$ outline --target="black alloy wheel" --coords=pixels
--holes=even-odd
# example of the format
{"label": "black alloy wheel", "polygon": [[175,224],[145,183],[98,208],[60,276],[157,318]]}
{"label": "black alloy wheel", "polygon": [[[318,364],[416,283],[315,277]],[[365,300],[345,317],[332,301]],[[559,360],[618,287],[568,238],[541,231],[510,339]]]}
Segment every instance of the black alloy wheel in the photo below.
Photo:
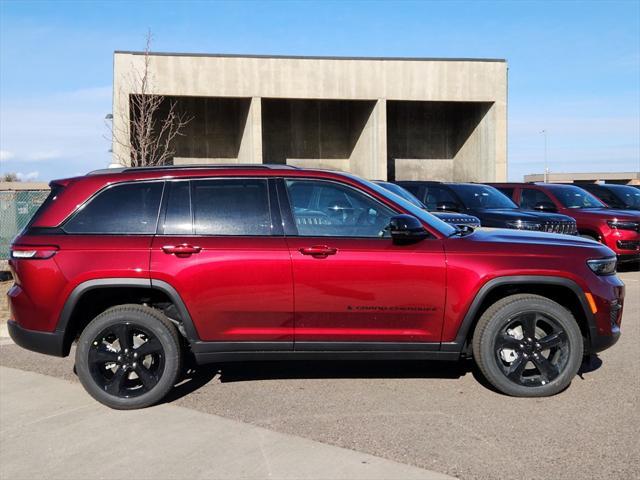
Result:
{"label": "black alloy wheel", "polygon": [[117,397],[126,398],[138,396],[148,392],[155,387],[164,371],[164,351],[161,343],[154,335],[142,327],[133,323],[127,322],[108,327],[99,333],[93,341],[89,351],[89,361],[91,374],[95,382],[106,392]]}
{"label": "black alloy wheel", "polygon": [[566,333],[561,325],[555,320],[539,312],[532,312],[517,314],[502,330],[496,338],[495,345],[495,360],[507,378],[517,384],[530,387],[543,386],[555,380],[566,366],[569,358],[570,348]]}
{"label": "black alloy wheel", "polygon": [[563,390],[571,383],[581,364],[584,350],[584,339],[577,321],[569,310],[551,299],[536,294],[515,294],[497,301],[484,312],[478,321],[473,334],[472,345],[474,359],[484,377],[499,391],[508,395],[526,397],[539,397],[553,395]]}
{"label": "black alloy wheel", "polygon": [[134,304],[126,304],[110,308],[93,319],[81,333],[76,351],[76,362],[75,367],[79,378],[86,391],[101,403],[116,409],[132,409],[148,407],[160,401],[173,388],[181,373],[182,355],[179,335],[175,326],[161,311],[150,307]]}

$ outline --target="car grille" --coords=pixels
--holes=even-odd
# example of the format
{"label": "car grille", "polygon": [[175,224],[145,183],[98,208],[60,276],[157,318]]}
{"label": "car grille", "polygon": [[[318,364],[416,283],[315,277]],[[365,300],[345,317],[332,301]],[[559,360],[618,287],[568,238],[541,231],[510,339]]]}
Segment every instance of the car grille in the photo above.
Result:
{"label": "car grille", "polygon": [[557,221],[550,221],[542,224],[541,229],[542,231],[552,233],[566,234],[573,235],[577,235],[577,227],[575,222]]}
{"label": "car grille", "polygon": [[444,219],[441,219],[447,223],[455,225],[470,225],[474,227],[479,227],[480,223],[476,219],[468,218],[448,218]]}
{"label": "car grille", "polygon": [[640,251],[640,241],[638,240],[618,240],[617,243],[618,248],[625,250],[631,250]]}

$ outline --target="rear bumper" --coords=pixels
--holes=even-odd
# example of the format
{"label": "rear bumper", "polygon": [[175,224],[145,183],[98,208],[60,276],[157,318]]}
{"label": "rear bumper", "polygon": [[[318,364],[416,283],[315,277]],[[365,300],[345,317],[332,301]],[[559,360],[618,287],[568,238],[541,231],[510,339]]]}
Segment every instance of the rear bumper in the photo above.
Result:
{"label": "rear bumper", "polygon": [[12,320],[8,320],[8,328],[9,334],[16,344],[26,349],[45,354],[62,357],[66,356],[64,346],[64,333],[56,331],[52,332],[45,332],[25,329]]}

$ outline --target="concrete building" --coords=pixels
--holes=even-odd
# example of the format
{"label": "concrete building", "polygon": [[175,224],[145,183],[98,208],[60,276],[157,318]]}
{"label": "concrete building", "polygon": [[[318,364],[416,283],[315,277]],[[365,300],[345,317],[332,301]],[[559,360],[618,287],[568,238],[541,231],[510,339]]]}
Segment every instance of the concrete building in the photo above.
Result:
{"label": "concrete building", "polygon": [[[152,53],[150,57],[151,93],[165,96],[176,102],[177,108],[194,118],[175,144],[174,164],[211,163],[275,163],[349,171],[371,179],[426,179],[468,181],[505,181],[507,173],[507,66],[504,60],[464,59],[278,57]],[[140,52],[115,52],[114,59],[113,127],[115,131],[127,131],[130,112],[130,96],[139,94],[131,76],[143,70],[145,55]],[[126,156],[127,146],[113,143],[114,156]]]}
{"label": "concrete building", "polygon": [[[610,183],[621,184],[640,185],[640,172],[602,172],[598,173],[549,173],[547,180],[550,183]],[[540,174],[531,174],[523,176],[525,182],[544,182],[544,174]]]}

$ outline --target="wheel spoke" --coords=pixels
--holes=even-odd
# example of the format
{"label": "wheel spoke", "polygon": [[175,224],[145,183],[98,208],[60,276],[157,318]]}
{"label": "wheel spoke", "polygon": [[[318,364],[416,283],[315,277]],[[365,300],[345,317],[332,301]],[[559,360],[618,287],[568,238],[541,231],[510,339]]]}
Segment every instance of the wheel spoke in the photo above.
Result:
{"label": "wheel spoke", "polygon": [[500,350],[507,348],[510,349],[515,349],[519,348],[521,341],[506,333],[501,333],[498,337],[496,341],[496,347]]}
{"label": "wheel spoke", "polygon": [[138,354],[140,358],[144,357],[150,354],[156,353],[160,353],[162,350],[162,346],[159,340],[155,338],[151,338],[141,345],[133,351]]}
{"label": "wheel spoke", "polygon": [[113,376],[105,385],[105,391],[111,395],[120,396],[124,383],[128,376],[128,371],[125,371],[123,367],[120,366],[116,371]]}
{"label": "wheel spoke", "polygon": [[117,362],[118,353],[110,351],[103,348],[91,348],[89,352],[89,361],[93,364],[100,364],[113,363]]}
{"label": "wheel spoke", "polygon": [[562,346],[566,341],[566,335],[564,331],[559,331],[546,336],[537,341],[540,345],[541,350],[548,350],[552,348]]}
{"label": "wheel spoke", "polygon": [[129,324],[123,323],[115,327],[114,331],[119,341],[121,351],[123,351],[126,349],[131,349],[133,344],[132,332]]}
{"label": "wheel spoke", "polygon": [[516,382],[521,383],[521,378],[528,360],[524,359],[520,354],[511,364],[507,372],[506,373],[507,377]]}
{"label": "wheel spoke", "polygon": [[545,381],[549,382],[556,378],[559,374],[558,368],[549,361],[548,359],[541,355],[538,355],[531,358],[534,364],[539,371],[541,375]]}
{"label": "wheel spoke", "polygon": [[153,374],[145,367],[142,364],[138,363],[134,369],[135,372],[138,376],[142,382],[144,387],[149,390],[155,386],[159,379]]}
{"label": "wheel spoke", "polygon": [[519,320],[522,326],[523,334],[525,338],[530,338],[534,340],[535,336],[536,314],[532,312],[530,313],[526,313],[521,315]]}

